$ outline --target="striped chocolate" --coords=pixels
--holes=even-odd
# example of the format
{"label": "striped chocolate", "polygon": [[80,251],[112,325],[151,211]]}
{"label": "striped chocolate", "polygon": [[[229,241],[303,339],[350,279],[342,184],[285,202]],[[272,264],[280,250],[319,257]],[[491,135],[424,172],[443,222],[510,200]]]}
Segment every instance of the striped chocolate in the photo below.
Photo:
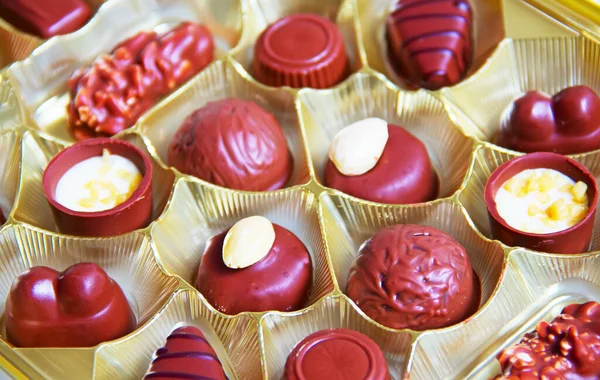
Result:
{"label": "striped chocolate", "polygon": [[165,345],[156,351],[155,357],[151,364],[150,368],[144,379],[160,380],[175,379],[202,380],[222,380],[227,378],[216,354],[200,330],[191,326],[186,326],[174,330],[168,337]]}
{"label": "striped chocolate", "polygon": [[402,77],[411,87],[424,88],[431,90],[436,90],[442,87],[451,86],[463,79],[471,64],[472,48],[472,13],[471,6],[467,0],[399,0],[395,5],[387,21],[387,34],[388,52],[391,63],[398,75]]}

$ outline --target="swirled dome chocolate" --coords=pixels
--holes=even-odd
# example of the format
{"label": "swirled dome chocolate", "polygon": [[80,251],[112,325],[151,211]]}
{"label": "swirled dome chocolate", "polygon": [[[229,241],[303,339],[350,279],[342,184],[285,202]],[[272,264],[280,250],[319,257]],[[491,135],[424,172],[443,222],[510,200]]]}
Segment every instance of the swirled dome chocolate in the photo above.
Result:
{"label": "swirled dome chocolate", "polygon": [[231,98],[208,103],[191,114],[175,134],[169,146],[168,157],[169,165],[173,166],[183,173],[191,175],[220,186],[238,190],[257,191],[277,190],[283,187],[290,177],[293,167],[293,160],[288,148],[286,139],[279,124],[273,115],[252,102]]}
{"label": "swirled dome chocolate", "polygon": [[463,79],[470,67],[472,59],[472,9],[468,0],[399,0],[395,4],[391,13],[387,20],[387,35],[388,53],[391,63],[398,75],[412,87],[436,90],[442,87],[451,86]]}
{"label": "swirled dome chocolate", "polygon": [[207,243],[198,271],[196,287],[217,310],[230,315],[246,312],[260,312],[272,310],[285,311],[293,311],[304,307],[308,299],[312,277],[312,265],[309,252],[300,239],[287,229],[271,222],[264,217],[252,216],[239,221],[230,229],[211,238]]}
{"label": "swirled dome chocolate", "polygon": [[509,105],[504,112],[497,141],[498,145],[511,149],[523,152],[553,152],[563,154],[575,154],[600,149],[600,97],[590,88],[586,86],[572,86],[564,89],[553,96],[537,91],[529,91]]}
{"label": "swirled dome chocolate", "polygon": [[310,380],[333,379],[356,380],[389,380],[390,376],[385,358],[382,351],[375,342],[365,335],[349,329],[338,328],[318,331],[310,335],[297,344],[288,357],[285,369],[284,380]]}
{"label": "swirled dome chocolate", "polygon": [[440,328],[455,324],[469,317],[479,305],[479,289],[469,258],[464,248],[459,243],[446,233],[431,227],[407,224],[388,227],[381,230],[366,242],[361,248],[358,256],[350,270],[346,289],[346,293],[368,316],[385,326],[397,329],[409,328],[415,330],[422,330]]}
{"label": "swirled dome chocolate", "polygon": [[367,118],[347,126],[336,135],[330,147],[328,160],[325,165],[324,182],[325,186],[330,187],[359,198],[375,202],[394,204],[409,204],[429,201],[436,198],[438,191],[438,178],[433,168],[425,145],[417,138],[400,126],[389,124],[385,121],[377,118]]}
{"label": "swirled dome chocolate", "polygon": [[534,332],[526,334],[520,343],[501,352],[498,358],[504,375],[495,378],[509,380],[550,379],[572,379],[585,380],[600,379],[600,305],[596,302],[588,302],[584,304],[573,304],[565,307],[559,316],[549,323],[545,321],[539,322]]}

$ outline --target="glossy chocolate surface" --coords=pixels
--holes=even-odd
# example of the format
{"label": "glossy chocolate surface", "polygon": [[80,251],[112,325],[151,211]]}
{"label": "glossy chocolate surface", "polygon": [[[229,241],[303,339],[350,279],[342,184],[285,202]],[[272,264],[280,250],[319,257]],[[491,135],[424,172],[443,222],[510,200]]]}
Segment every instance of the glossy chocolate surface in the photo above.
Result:
{"label": "glossy chocolate surface", "polygon": [[5,316],[7,341],[18,347],[91,347],[103,342],[119,338],[133,331],[136,326],[136,320],[128,301],[118,284],[107,275],[98,265],[90,263],[82,263],[71,266],[62,273],[47,267],[32,267],[14,280],[6,302]]}
{"label": "glossy chocolate surface", "polygon": [[367,315],[383,325],[391,328],[421,330],[440,328],[455,324],[467,318],[476,311],[480,300],[480,292],[466,251],[457,241],[444,232],[430,227],[406,224],[393,226],[382,229],[363,245],[356,260],[350,270],[347,284],[346,293]]}
{"label": "glossy chocolate surface", "polygon": [[183,173],[191,175],[223,187],[239,190],[262,191],[282,189],[290,177],[293,167],[293,160],[288,148],[286,139],[278,122],[273,115],[251,101],[230,98],[208,103],[190,115],[175,134],[169,146],[168,157],[169,165],[173,166]]}
{"label": "glossy chocolate surface", "polygon": [[260,82],[273,86],[289,86],[295,88],[305,87],[320,88],[328,88],[340,82],[346,77],[348,61],[342,35],[335,24],[328,19],[314,14],[296,14],[283,18],[268,26],[259,37],[254,48],[253,75]]}
{"label": "glossy chocolate surface", "polygon": [[168,337],[165,345],[156,351],[156,354],[144,379],[162,380],[173,379],[192,379],[215,380],[226,380],[227,378],[217,355],[206,339],[203,334],[198,328],[191,326],[184,326],[173,331]]}
{"label": "glossy chocolate surface", "polygon": [[[152,185],[153,169],[150,160],[146,154],[132,144],[122,140],[103,138],[97,138],[76,143],[58,153],[47,166],[44,172],[42,182],[44,193],[52,209],[57,226],[62,233],[79,236],[111,236],[118,235],[138,229],[145,228],[152,220],[153,197],[152,192]],[[142,175],[142,179],[138,187],[127,200],[111,209],[97,212],[84,212],[71,210],[56,201],[55,194],[58,182],[66,172],[76,164],[91,157],[102,156],[104,148],[112,154],[119,155],[134,163]]]}
{"label": "glossy chocolate surface", "polygon": [[438,178],[431,164],[427,149],[423,143],[403,128],[395,125],[388,125],[389,138],[382,155],[374,168],[364,174],[356,176],[345,176],[336,168],[334,163],[328,159],[325,168],[324,185],[354,196],[370,201],[393,204],[409,204],[429,201],[436,198],[438,191]]}
{"label": "glossy chocolate surface", "polygon": [[470,67],[472,59],[472,12],[470,3],[466,0],[398,0],[387,21],[387,34],[388,54],[392,65],[400,77],[406,81],[409,86],[434,90],[444,87],[454,85],[463,79]]}
{"label": "glossy chocolate surface", "polygon": [[380,348],[369,337],[352,330],[339,328],[319,331],[310,335],[297,344],[288,357],[285,369],[284,380],[309,380],[332,379],[357,380],[389,380],[390,376],[385,358]]}
{"label": "glossy chocolate surface", "polygon": [[549,323],[545,321],[539,322],[535,331],[526,334],[520,343],[501,352],[498,358],[504,375],[496,379],[515,380],[543,379],[550,380],[594,380],[600,378],[600,305],[596,302],[588,302],[584,304],[572,304],[563,309],[560,315]]}
{"label": "glossy chocolate surface", "polygon": [[572,86],[564,89],[552,97],[546,94],[536,91],[529,91],[514,102],[507,111],[502,121],[497,143],[504,147],[523,152],[535,152],[544,151],[565,154],[575,154],[600,149],[600,97],[590,88],[586,86]]}
{"label": "glossy chocolate surface", "polygon": [[214,46],[213,38],[209,30],[201,25],[185,22],[163,35],[158,35],[153,32],[141,32],[117,45],[112,53],[97,58],[91,67],[78,69],[68,81],[70,100],[67,109],[70,123],[75,137],[80,140],[100,136],[112,136],[132,126],[138,118],[161,98],[171,92],[205,67],[213,60]]}
{"label": "glossy chocolate surface", "polygon": [[[537,152],[514,158],[508,161],[496,169],[488,179],[484,192],[484,198],[489,217],[491,233],[493,238],[499,240],[509,246],[519,246],[543,252],[570,254],[583,253],[588,251],[592,237],[598,197],[598,185],[592,173],[585,167],[578,162],[562,155],[548,152]],[[557,170],[576,182],[581,181],[588,185],[587,193],[589,204],[589,212],[583,220],[568,229],[548,234],[534,234],[521,231],[509,226],[498,213],[495,199],[497,191],[508,180],[524,170],[537,168],[545,168]]]}
{"label": "glossy chocolate surface", "polygon": [[211,305],[221,312],[232,315],[247,311],[258,312],[271,310],[286,311],[297,310],[305,306],[309,295],[312,277],[312,262],[308,251],[304,244],[293,233],[277,224],[273,224],[276,236],[272,248],[264,258],[252,266],[242,269],[231,269],[224,264],[222,257],[223,242],[228,230],[211,238],[207,243],[199,268],[196,283],[196,287],[206,298]]}
{"label": "glossy chocolate surface", "polygon": [[56,35],[66,34],[75,31],[88,21],[92,13],[88,5],[83,0],[54,0],[50,1],[30,0],[0,0],[0,17],[13,25],[22,31],[44,38],[49,38]]}

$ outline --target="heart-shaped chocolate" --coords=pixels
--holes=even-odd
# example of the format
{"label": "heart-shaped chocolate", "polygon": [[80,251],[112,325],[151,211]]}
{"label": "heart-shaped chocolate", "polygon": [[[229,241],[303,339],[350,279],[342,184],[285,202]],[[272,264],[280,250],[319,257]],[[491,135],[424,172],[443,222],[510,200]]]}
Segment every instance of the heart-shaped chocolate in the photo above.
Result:
{"label": "heart-shaped chocolate", "polygon": [[189,379],[226,380],[227,378],[216,354],[200,330],[192,326],[184,326],[173,331],[169,336],[165,345],[157,350],[155,357],[151,364],[150,368],[144,379]]}
{"label": "heart-shaped chocolate", "polygon": [[570,154],[587,152],[600,148],[600,97],[590,88],[586,86],[572,86],[564,89],[552,97],[538,91],[529,91],[509,105],[504,114],[499,135],[497,141],[498,145],[511,149],[527,153],[543,151]]}
{"label": "heart-shaped chocolate", "polygon": [[80,263],[72,266],[62,272],[43,266],[31,268],[15,279],[7,299],[5,314],[7,340],[17,347],[91,347],[103,342],[119,338],[133,331],[136,326],[135,316],[122,290],[116,282],[108,276],[102,268],[92,263]]}

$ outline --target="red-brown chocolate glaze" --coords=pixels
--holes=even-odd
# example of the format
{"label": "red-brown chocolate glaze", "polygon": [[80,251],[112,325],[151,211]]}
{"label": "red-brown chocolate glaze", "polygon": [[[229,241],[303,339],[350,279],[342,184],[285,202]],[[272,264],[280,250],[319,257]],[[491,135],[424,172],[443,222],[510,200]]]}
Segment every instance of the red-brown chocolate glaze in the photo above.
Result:
{"label": "red-brown chocolate glaze", "polygon": [[50,1],[30,0],[0,0],[0,18],[4,19],[22,31],[44,38],[49,38],[56,35],[66,34],[75,31],[88,21],[92,13],[88,5],[83,0],[54,0]]}
{"label": "red-brown chocolate glaze", "polygon": [[153,32],[142,32],[120,43],[111,53],[97,58],[91,67],[77,70],[68,82],[68,86],[71,99],[68,105],[68,116],[76,139],[83,139],[101,136],[112,136],[132,126],[138,118],[161,98],[171,92],[205,67],[213,60],[214,44],[210,31],[204,26],[188,22],[184,22],[164,35],[159,35]]}
{"label": "red-brown chocolate glaze", "polygon": [[312,277],[312,265],[309,253],[304,244],[293,233],[277,224],[273,224],[276,236],[272,247],[268,254],[260,261],[249,267],[241,269],[231,269],[224,264],[222,257],[223,242],[228,230],[209,239],[199,267],[196,287],[217,310],[231,315],[246,311],[259,312],[271,310],[288,311],[297,310],[305,306],[309,294]]}
{"label": "red-brown chocolate glaze", "polygon": [[498,138],[498,145],[511,149],[523,152],[538,152],[543,151],[564,154],[575,154],[600,149],[600,97],[590,88],[586,86],[572,86],[564,89],[552,97],[537,91],[529,91],[514,102],[502,121],[500,132]]}
{"label": "red-brown chocolate glaze", "polygon": [[295,88],[306,87],[319,88],[327,88],[335,85],[340,82],[346,77],[348,61],[343,36],[335,24],[328,19],[315,14],[295,14],[283,18],[268,26],[259,37],[254,47],[253,74],[257,80],[271,86],[289,86]]}
{"label": "red-brown chocolate glaze", "polygon": [[361,247],[358,257],[351,268],[347,284],[346,293],[365,313],[376,321],[390,328],[422,330],[446,327],[464,320],[475,312],[479,304],[479,289],[466,251],[459,243],[446,233],[430,227],[406,224],[388,227],[381,230],[371,238]]}
{"label": "red-brown chocolate glaze", "polygon": [[218,185],[237,190],[259,191],[276,190],[282,188],[290,177],[293,167],[293,160],[288,148],[286,139],[278,122],[273,115],[252,102],[233,98],[208,103],[188,116],[171,141],[168,153],[168,163],[180,171]]}
{"label": "red-brown chocolate glaze", "polygon": [[511,380],[528,380],[533,379],[556,380],[595,380],[600,379],[600,305],[596,302],[588,302],[584,304],[572,304],[563,309],[560,315],[550,323],[543,321],[539,322],[534,332],[526,334],[520,343],[501,352],[498,358],[504,375],[496,379]]}
{"label": "red-brown chocolate glaze", "polygon": [[5,316],[7,341],[18,347],[91,347],[103,342],[119,338],[133,331],[136,326],[136,320],[127,299],[118,284],[108,276],[102,268],[92,263],[80,263],[72,266],[61,272],[42,266],[30,268],[14,280],[6,302]]}
{"label": "red-brown chocolate glaze", "polygon": [[152,362],[149,370],[143,379],[163,380],[178,379],[201,380],[227,380],[226,376],[217,355],[206,339],[203,334],[198,328],[191,326],[184,326],[173,331],[168,337],[165,345],[156,351],[156,356]]}
{"label": "red-brown chocolate glaze", "polygon": [[431,164],[427,149],[423,143],[403,128],[395,125],[388,125],[388,140],[382,155],[376,165],[369,172],[356,176],[344,176],[330,159],[326,162],[325,168],[324,185],[363,199],[376,202],[394,204],[409,204],[429,201],[436,198],[438,191],[438,178]]}
{"label": "red-brown chocolate glaze", "polygon": [[2,211],[1,209],[0,212],[0,225],[4,224],[6,221],[6,220]]}
{"label": "red-brown chocolate glaze", "polygon": [[288,357],[285,369],[284,380],[319,380],[323,379],[366,380],[389,380],[390,376],[385,358],[379,346],[367,336],[349,329],[338,328],[319,331],[310,335],[297,344]]}
{"label": "red-brown chocolate glaze", "polygon": [[472,12],[470,3],[466,0],[398,0],[387,21],[387,34],[388,52],[391,63],[398,74],[411,86],[432,90],[436,90],[442,87],[451,86],[463,79],[470,67],[472,59]]}

